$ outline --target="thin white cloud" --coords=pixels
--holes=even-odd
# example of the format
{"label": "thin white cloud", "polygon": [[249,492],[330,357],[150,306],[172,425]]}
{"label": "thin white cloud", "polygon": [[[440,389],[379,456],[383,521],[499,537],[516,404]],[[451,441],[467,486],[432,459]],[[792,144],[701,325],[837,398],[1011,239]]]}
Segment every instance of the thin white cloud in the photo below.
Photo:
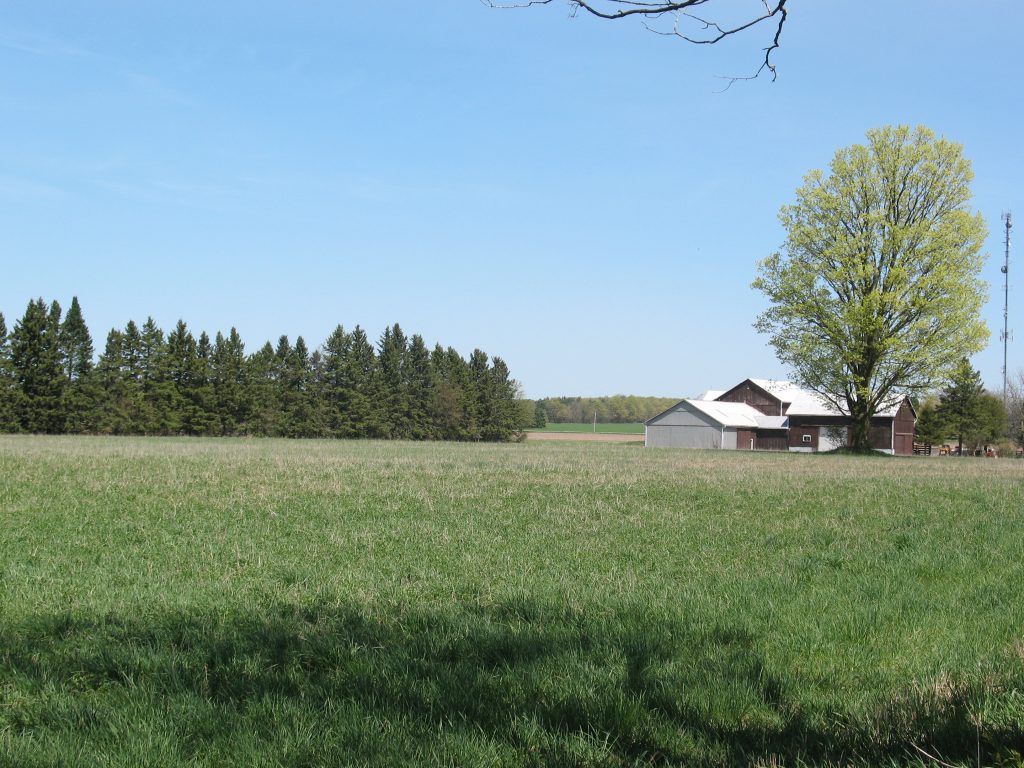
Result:
{"label": "thin white cloud", "polygon": [[0,47],[39,56],[67,58],[99,58],[98,54],[82,46],[75,43],[48,36],[8,29],[0,32]]}
{"label": "thin white cloud", "polygon": [[33,179],[6,175],[0,175],[0,198],[23,201],[27,199],[39,200],[56,199],[64,196],[64,190],[56,186]]}

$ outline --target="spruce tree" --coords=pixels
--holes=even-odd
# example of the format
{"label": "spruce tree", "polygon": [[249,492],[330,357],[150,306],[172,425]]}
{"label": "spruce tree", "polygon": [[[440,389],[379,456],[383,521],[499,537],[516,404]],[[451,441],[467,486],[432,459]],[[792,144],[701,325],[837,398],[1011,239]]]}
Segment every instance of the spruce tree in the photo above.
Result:
{"label": "spruce tree", "polygon": [[353,330],[350,350],[347,359],[347,377],[351,387],[351,393],[348,424],[350,437],[385,437],[381,424],[381,414],[379,398],[379,378],[377,358],[364,330],[358,324]]}
{"label": "spruce tree", "polygon": [[470,439],[491,439],[490,435],[496,419],[494,396],[492,389],[488,355],[480,349],[475,349],[468,362],[470,390],[472,399],[475,406],[476,428]]}
{"label": "spruce tree", "polygon": [[30,302],[23,317],[12,331],[10,344],[11,366],[16,388],[14,403],[16,421],[21,430],[36,433],[61,433],[64,426],[62,396],[66,379],[60,362],[59,333],[61,311],[58,303],[54,301],[48,311],[43,298]]}
{"label": "spruce tree", "polygon": [[506,441],[514,437],[521,437],[521,433],[525,425],[522,422],[522,412],[517,401],[518,385],[511,377],[506,363],[499,356],[492,359],[490,371],[490,393],[492,400],[492,422],[484,438],[496,441]]}
{"label": "spruce tree", "polygon": [[190,396],[193,414],[191,428],[191,435],[208,435],[217,433],[218,423],[216,412],[215,395],[211,381],[211,365],[213,353],[213,347],[207,333],[203,331],[196,342],[191,383]]}
{"label": "spruce tree", "polygon": [[268,340],[262,348],[248,359],[246,367],[247,389],[247,397],[251,410],[248,434],[263,436],[277,436],[281,434],[281,418],[276,375],[276,357],[274,349]]}
{"label": "spruce tree", "polygon": [[179,433],[181,429],[181,409],[179,393],[171,378],[168,346],[162,330],[157,325],[151,315],[142,326],[139,347],[139,363],[142,381],[142,394],[145,405],[146,420],[143,431],[148,434],[170,435]]}
{"label": "spruce tree", "polygon": [[397,322],[392,328],[386,328],[380,339],[378,360],[380,376],[380,404],[384,436],[392,438],[405,438],[409,436],[410,428],[408,414],[409,407],[405,377],[405,360],[407,353],[407,338]]}
{"label": "spruce tree", "polygon": [[6,433],[18,431],[14,408],[16,392],[15,383],[11,366],[10,345],[7,329],[3,314],[0,312],[0,432]]}
{"label": "spruce tree", "polygon": [[408,437],[417,440],[436,438],[432,423],[430,411],[431,398],[433,390],[433,380],[429,353],[421,336],[414,334],[408,348],[405,366],[406,405],[407,411]]}
{"label": "spruce tree", "polygon": [[465,367],[464,363],[453,349],[445,350],[438,343],[431,354],[432,391],[429,403],[429,409],[433,434],[439,439],[450,440],[463,440],[463,433],[466,417],[463,405],[465,397],[465,377],[460,374]]}
{"label": "spruce tree", "polygon": [[286,336],[282,338],[277,355],[281,364],[279,386],[284,423],[284,435],[290,437],[314,437],[318,432],[313,415],[313,406],[310,395],[311,375],[309,353],[303,337],[299,336],[296,340],[294,347],[288,348]]}
{"label": "spruce tree", "polygon": [[155,431],[153,427],[154,416],[145,398],[144,385],[144,372],[142,334],[138,326],[133,320],[129,320],[120,336],[121,386],[121,411],[128,421],[125,428],[128,434],[151,434]]}
{"label": "spruce tree", "polygon": [[77,298],[73,297],[71,305],[60,328],[59,335],[60,357],[67,384],[64,391],[63,404],[66,431],[73,433],[91,432],[95,426],[93,418],[98,392],[93,374],[94,346]]}
{"label": "spruce tree", "polygon": [[323,415],[326,434],[333,437],[349,437],[349,410],[352,393],[349,379],[348,360],[352,343],[351,335],[346,332],[342,325],[338,325],[323,345],[320,381],[320,390],[323,401]]}
{"label": "spruce tree", "polygon": [[244,345],[236,329],[232,327],[227,338],[218,332],[215,340],[210,370],[211,381],[214,389],[215,403],[215,411],[218,422],[218,433],[225,435],[245,434],[250,408],[246,360],[244,352]]}
{"label": "spruce tree", "polygon": [[958,454],[963,455],[964,436],[974,431],[982,418],[981,397],[984,389],[979,372],[972,367],[967,359],[963,359],[957,368],[941,398],[938,408],[939,417],[945,425],[958,436]]}
{"label": "spruce tree", "polygon": [[478,440],[480,436],[480,423],[481,417],[479,404],[470,363],[466,360],[453,348],[449,346],[448,351],[449,361],[461,395],[460,405],[463,416],[460,426],[459,440]]}
{"label": "spruce tree", "polygon": [[142,335],[140,329],[133,320],[129,320],[124,329],[122,341],[122,357],[124,370],[126,377],[140,384],[143,378],[142,347]]}
{"label": "spruce tree", "polygon": [[184,321],[179,319],[174,329],[167,337],[168,372],[175,389],[178,411],[176,415],[180,423],[180,431],[185,434],[195,434],[195,426],[200,419],[195,406],[193,389],[196,385],[195,377],[197,366],[197,353],[195,340]]}
{"label": "spruce tree", "polygon": [[70,381],[78,381],[86,377],[92,371],[94,350],[92,339],[83,317],[77,296],[75,296],[60,328],[59,337],[61,360],[66,378]]}
{"label": "spruce tree", "polygon": [[323,374],[324,359],[320,349],[315,349],[308,355],[307,396],[310,408],[310,415],[309,420],[311,437],[325,437],[330,435],[327,425],[327,411],[324,395]]}
{"label": "spruce tree", "polygon": [[92,420],[95,431],[101,434],[112,434],[116,435],[128,433],[129,420],[123,404],[123,393],[125,388],[121,350],[123,333],[116,329],[111,329],[107,336],[104,349],[98,360],[95,373],[98,389],[102,393],[95,405]]}

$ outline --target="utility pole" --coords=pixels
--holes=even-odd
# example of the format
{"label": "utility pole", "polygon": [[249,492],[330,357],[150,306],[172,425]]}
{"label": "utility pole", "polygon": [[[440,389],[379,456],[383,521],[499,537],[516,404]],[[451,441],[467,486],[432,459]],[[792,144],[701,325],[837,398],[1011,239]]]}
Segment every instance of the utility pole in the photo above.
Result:
{"label": "utility pole", "polygon": [[1006,402],[1008,391],[1007,387],[1008,377],[1007,356],[1008,342],[1013,337],[1008,327],[1008,275],[1012,222],[1012,213],[1006,212],[1001,216],[1005,223],[1005,260],[1001,270],[1004,276],[1004,328],[1001,334],[1004,350],[1002,371],[1003,375],[1003,401]]}

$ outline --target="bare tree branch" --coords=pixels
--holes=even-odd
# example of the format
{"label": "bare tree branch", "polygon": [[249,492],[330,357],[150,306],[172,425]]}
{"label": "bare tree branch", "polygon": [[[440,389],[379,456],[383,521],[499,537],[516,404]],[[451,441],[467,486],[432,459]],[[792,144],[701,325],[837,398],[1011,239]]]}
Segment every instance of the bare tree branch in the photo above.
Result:
{"label": "bare tree branch", "polygon": [[[780,47],[780,39],[787,17],[786,0],[760,0],[764,10],[755,17],[728,26],[697,15],[692,11],[703,5],[716,4],[722,8],[722,0],[681,0],[677,2],[644,2],[640,0],[566,0],[572,18],[581,10],[601,19],[616,20],[637,16],[646,19],[657,19],[667,15],[675,16],[670,30],[659,29],[644,21],[644,27],[655,34],[676,37],[695,45],[713,45],[731,36],[773,19],[777,19],[774,36],[770,45],[764,49],[764,58],[757,70],[750,76],[729,77],[725,90],[737,81],[757,79],[766,70],[774,82],[777,76],[776,66],[771,60],[772,53]],[[538,5],[548,5],[562,0],[524,0],[509,2],[498,0],[479,0],[490,8],[526,8]],[[695,26],[695,33],[684,30],[687,25]]]}

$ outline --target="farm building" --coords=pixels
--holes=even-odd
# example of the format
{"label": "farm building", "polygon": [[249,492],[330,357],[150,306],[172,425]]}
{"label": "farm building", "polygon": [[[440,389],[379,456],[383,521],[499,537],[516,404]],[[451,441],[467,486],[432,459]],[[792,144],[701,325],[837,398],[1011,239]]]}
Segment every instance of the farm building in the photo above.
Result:
{"label": "farm building", "polygon": [[[747,450],[782,450],[811,452],[831,450],[846,444],[849,419],[815,393],[804,390],[789,382],[763,379],[747,379],[728,390],[710,390],[697,399],[685,399],[645,423],[645,446],[652,447],[720,448]],[[912,455],[916,414],[908,399],[904,398],[873,418],[872,446],[878,450],[899,455]]]}

